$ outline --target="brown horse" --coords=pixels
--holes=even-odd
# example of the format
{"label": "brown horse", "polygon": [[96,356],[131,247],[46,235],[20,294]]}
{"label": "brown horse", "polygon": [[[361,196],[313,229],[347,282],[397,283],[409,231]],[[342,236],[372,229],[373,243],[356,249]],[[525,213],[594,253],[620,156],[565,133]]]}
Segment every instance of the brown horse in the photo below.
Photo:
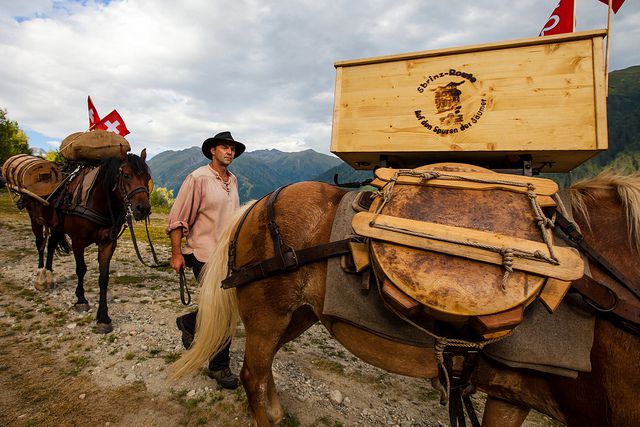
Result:
{"label": "brown horse", "polygon": [[[246,345],[241,377],[255,425],[266,426],[278,423],[283,417],[271,369],[274,356],[283,345],[301,334],[319,320],[344,347],[368,363],[394,373],[428,379],[436,378],[438,374],[433,350],[397,343],[322,314],[323,310],[327,262],[318,262],[303,266],[296,270],[264,279],[230,290],[220,289],[220,283],[227,275],[227,245],[221,244],[207,264],[203,277],[195,343],[174,365],[176,376],[197,370],[233,335],[237,321],[240,317],[246,330]],[[632,403],[633,390],[639,391],[640,366],[637,357],[640,344],[638,338],[616,327],[605,319],[599,319],[592,356],[593,371],[574,380],[515,370],[483,360],[476,374],[476,384],[489,393],[488,411],[484,418],[484,425],[505,425],[500,416],[506,415],[513,426],[523,421],[528,409],[533,407],[563,422],[580,423],[584,418],[592,423],[627,425],[640,420],[637,406]],[[309,247],[328,242],[336,208],[345,191],[321,183],[305,182],[284,188],[275,204],[276,219],[284,242],[297,249]],[[583,205],[595,226],[591,230],[582,216],[580,225],[589,232],[589,239],[608,256],[637,280],[640,275],[633,267],[636,252],[627,238],[624,207],[631,213],[631,218],[638,218],[634,200],[623,204],[607,188],[594,193],[586,183],[573,189],[573,194],[585,194]],[[262,199],[250,210],[238,234],[236,265],[242,266],[273,257],[274,253],[267,224],[266,201]],[[632,188],[634,193],[640,191],[640,178],[611,180],[613,186]],[[232,230],[228,229],[222,241],[229,242]],[[602,221],[611,221],[606,229],[602,228]]]}
{"label": "brown horse", "polygon": [[[25,196],[22,201],[29,214],[39,256],[39,271],[35,285],[41,290],[54,285],[52,269],[53,255],[56,249],[68,252],[70,248],[65,236],[69,235],[76,264],[77,286],[75,291],[77,299],[74,307],[79,311],[89,311],[89,305],[84,293],[84,276],[87,270],[84,255],[85,248],[94,243],[98,245],[99,279],[100,294],[97,315],[97,332],[108,333],[112,331],[111,320],[108,314],[107,295],[110,262],[116,247],[118,235],[129,214],[137,220],[143,219],[150,214],[149,187],[151,177],[146,161],[146,149],[139,155],[128,154],[121,148],[120,156],[109,158],[101,162],[93,189],[89,195],[86,206],[81,209],[74,209],[68,202],[73,196],[73,191],[80,183],[82,173],[77,174],[51,198],[52,202],[49,206],[45,206],[35,199]],[[44,233],[45,228],[49,229],[48,243]],[[47,248],[46,263],[44,265],[44,256],[45,244]]]}
{"label": "brown horse", "polygon": [[[474,383],[488,395],[483,421],[483,425],[520,426],[532,408],[570,426],[640,426],[640,408],[635,399],[640,390],[640,337],[619,326],[616,317],[601,315],[596,318],[595,334],[591,358],[592,372],[582,372],[574,379],[520,369],[511,369],[485,358],[475,372]],[[633,284],[640,284],[640,270],[638,266],[638,245],[640,241],[640,174],[624,176],[606,172],[593,179],[574,184],[569,190],[576,222],[580,226],[586,242],[626,275]],[[635,298],[610,276],[591,263],[591,272],[595,279],[606,284],[623,297]]]}

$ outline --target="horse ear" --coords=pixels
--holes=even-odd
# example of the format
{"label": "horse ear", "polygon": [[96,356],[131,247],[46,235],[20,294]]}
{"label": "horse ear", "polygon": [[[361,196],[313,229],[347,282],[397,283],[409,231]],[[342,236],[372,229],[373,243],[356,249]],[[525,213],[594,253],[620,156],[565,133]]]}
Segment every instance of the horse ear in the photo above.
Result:
{"label": "horse ear", "polygon": [[120,145],[120,160],[125,161],[126,161],[127,157],[127,152],[125,148],[121,143]]}
{"label": "horse ear", "polygon": [[140,157],[144,163],[146,160],[146,148],[144,148],[141,153]]}

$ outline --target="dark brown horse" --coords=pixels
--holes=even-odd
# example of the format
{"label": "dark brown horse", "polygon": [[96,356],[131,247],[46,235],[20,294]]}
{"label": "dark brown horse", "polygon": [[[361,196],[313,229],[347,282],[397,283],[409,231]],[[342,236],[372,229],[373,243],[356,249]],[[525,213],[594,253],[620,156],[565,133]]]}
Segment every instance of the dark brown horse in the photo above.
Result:
{"label": "dark brown horse", "polygon": [[[86,205],[81,208],[74,207],[69,201],[73,197],[73,191],[80,183],[82,173],[78,173],[60,191],[51,198],[52,202],[48,207],[36,200],[25,196],[23,200],[29,214],[39,256],[39,271],[35,285],[41,290],[54,285],[52,270],[53,256],[55,249],[70,251],[65,235],[71,238],[71,248],[75,257],[77,280],[75,309],[79,311],[89,311],[89,303],[85,297],[84,278],[87,268],[84,258],[85,248],[94,243],[98,246],[99,278],[100,297],[97,313],[97,332],[107,333],[112,331],[111,320],[108,314],[107,295],[110,262],[117,245],[117,238],[129,214],[137,220],[143,219],[150,214],[149,189],[151,177],[146,161],[146,149],[139,156],[126,153],[122,148],[119,156],[108,158],[101,162],[94,186],[87,199]],[[44,234],[45,228],[50,231],[47,242]],[[44,262],[45,243],[47,247],[46,264]]]}
{"label": "dark brown horse", "polygon": [[[192,346],[174,366],[177,377],[198,369],[233,335],[238,318],[242,320],[246,333],[246,345],[241,377],[255,425],[266,426],[279,423],[283,415],[271,369],[274,356],[283,345],[301,334],[318,320],[353,354],[373,365],[394,373],[428,379],[438,376],[433,349],[412,346],[385,339],[337,319],[323,315],[323,309],[327,263],[323,261],[303,266],[296,270],[264,279],[230,290],[220,289],[220,283],[227,275],[227,245],[221,244],[207,264],[200,293],[196,338]],[[637,425],[640,420],[640,406],[635,404],[634,394],[640,390],[640,339],[599,317],[592,356],[593,371],[574,380],[512,369],[483,360],[475,375],[476,384],[490,395],[484,425],[519,425],[532,407],[561,421],[576,425]],[[638,199],[628,199],[626,194],[640,195],[640,178],[609,179],[605,186],[596,181],[599,191],[587,184],[575,187],[573,194],[584,194],[584,205],[594,227],[590,228],[584,216],[578,218],[592,243],[635,280],[640,280],[640,271],[636,268],[637,215]],[[328,242],[336,208],[345,191],[320,183],[305,182],[284,188],[275,204],[276,217],[283,241],[293,248],[304,248]],[[274,253],[267,224],[266,200],[257,203],[248,214],[238,235],[236,265],[242,266],[273,257]],[[634,240],[629,240],[626,223],[627,211],[634,222]],[[221,241],[230,242],[231,228]]]}

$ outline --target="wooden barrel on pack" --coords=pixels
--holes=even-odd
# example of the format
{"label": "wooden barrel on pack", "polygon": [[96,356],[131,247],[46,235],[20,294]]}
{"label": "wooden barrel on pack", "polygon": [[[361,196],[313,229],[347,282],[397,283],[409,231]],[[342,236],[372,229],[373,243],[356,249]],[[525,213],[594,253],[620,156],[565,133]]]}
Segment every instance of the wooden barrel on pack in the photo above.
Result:
{"label": "wooden barrel on pack", "polygon": [[11,157],[5,161],[2,167],[2,173],[5,178],[8,187],[16,191],[34,194],[38,196],[45,196],[50,194],[60,182],[62,178],[62,174],[56,164],[39,157],[26,154],[20,154]]}
{"label": "wooden barrel on pack", "polygon": [[112,132],[101,130],[92,130],[94,131],[72,133],[63,140],[60,147],[60,152],[62,156],[68,160],[75,161],[82,161],[95,162],[120,155],[120,146],[124,147],[125,151],[129,152],[131,149],[129,142],[121,136]]}

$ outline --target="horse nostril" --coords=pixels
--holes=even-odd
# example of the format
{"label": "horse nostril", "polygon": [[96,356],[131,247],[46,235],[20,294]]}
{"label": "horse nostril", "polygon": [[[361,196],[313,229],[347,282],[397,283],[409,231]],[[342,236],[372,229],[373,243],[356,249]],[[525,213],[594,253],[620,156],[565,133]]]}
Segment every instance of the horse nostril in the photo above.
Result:
{"label": "horse nostril", "polygon": [[150,213],[150,206],[143,205],[138,203],[135,207],[135,213],[138,218],[142,218],[146,216]]}

